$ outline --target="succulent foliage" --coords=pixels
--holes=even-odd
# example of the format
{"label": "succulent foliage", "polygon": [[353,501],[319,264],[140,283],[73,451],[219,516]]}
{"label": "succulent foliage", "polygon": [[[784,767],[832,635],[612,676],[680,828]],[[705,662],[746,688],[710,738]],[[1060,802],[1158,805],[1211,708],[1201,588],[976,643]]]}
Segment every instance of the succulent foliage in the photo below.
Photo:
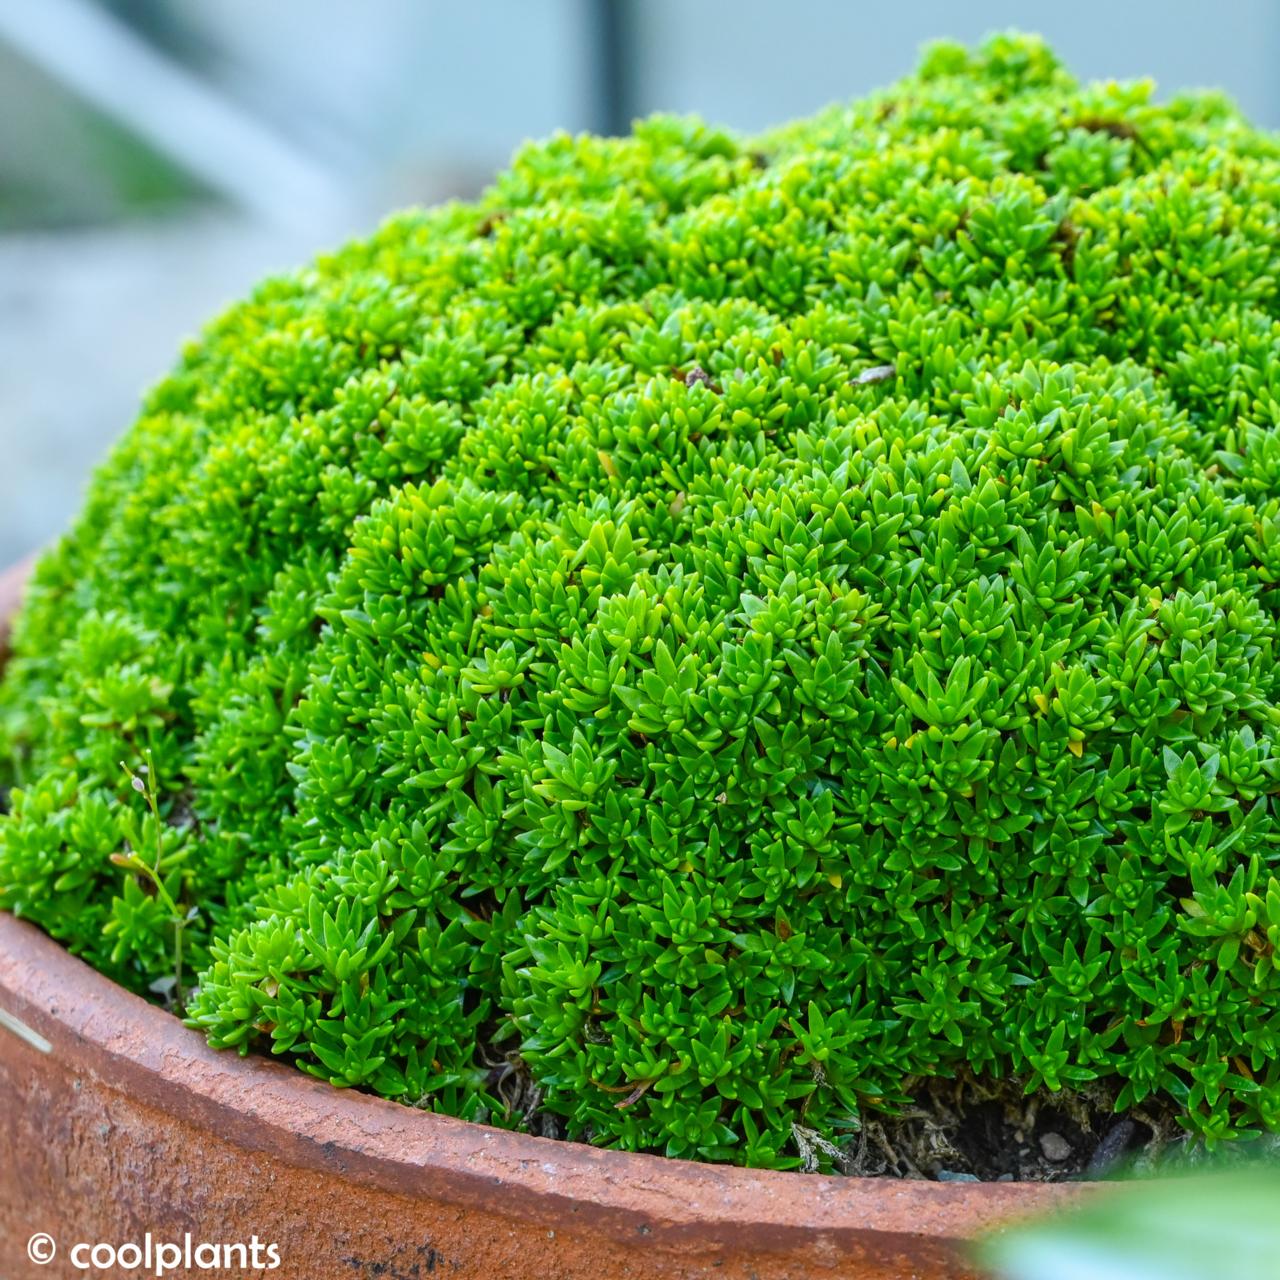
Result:
{"label": "succulent foliage", "polygon": [[332,1082],[515,1126],[503,1082],[519,1074],[572,1138],[709,1160],[794,1167],[798,1127],[838,1146],[870,1112],[904,1106],[917,1079],[973,1072],[1056,1091],[1107,1081],[1125,1109],[1158,1094],[1210,1140],[1280,1128],[1280,930],[1277,621],[1280,611],[1280,148],[1214,93],[1155,100],[1151,84],[1079,86],[1037,39],[999,35],[975,51],[934,45],[913,78],[752,141],[681,119],[650,118],[625,139],[562,136],[525,148],[480,202],[406,213],[306,270],[266,282],[191,345],[96,477],[81,518],[37,568],[2,696],[11,813],[0,821],[0,899],[124,984],[172,996],[215,1046],[269,1050]]}

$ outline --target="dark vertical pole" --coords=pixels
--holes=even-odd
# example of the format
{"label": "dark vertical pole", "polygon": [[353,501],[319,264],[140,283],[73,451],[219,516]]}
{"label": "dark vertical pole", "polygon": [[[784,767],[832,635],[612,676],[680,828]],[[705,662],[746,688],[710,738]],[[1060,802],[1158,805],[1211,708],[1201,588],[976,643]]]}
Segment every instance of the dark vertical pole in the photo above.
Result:
{"label": "dark vertical pole", "polygon": [[211,61],[213,52],[208,41],[186,21],[181,12],[164,0],[101,0],[103,6],[155,47],[188,66],[203,67]]}
{"label": "dark vertical pole", "polygon": [[593,129],[610,137],[628,134],[635,113],[634,82],[634,10],[631,0],[589,0],[593,28],[591,44],[593,59]]}

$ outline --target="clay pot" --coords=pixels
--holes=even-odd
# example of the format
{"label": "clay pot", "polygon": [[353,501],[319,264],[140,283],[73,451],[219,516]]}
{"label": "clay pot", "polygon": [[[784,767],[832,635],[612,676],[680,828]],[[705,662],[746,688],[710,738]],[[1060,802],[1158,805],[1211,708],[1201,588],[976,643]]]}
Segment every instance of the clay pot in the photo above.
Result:
{"label": "clay pot", "polygon": [[20,603],[23,588],[34,564],[34,557],[30,557],[12,566],[0,574],[0,665],[7,656],[10,622]]}
{"label": "clay pot", "polygon": [[[1078,1185],[966,1184],[801,1175],[696,1164],[514,1134],[330,1087],[278,1062],[214,1051],[175,1018],[111,983],[27,923],[0,913],[0,1274],[12,1278],[76,1274],[72,1252],[77,1244],[158,1243],[275,1244],[281,1266],[266,1273],[299,1280],[417,1280],[433,1275],[484,1280],[545,1280],[563,1277],[853,1277],[870,1280],[974,1276],[965,1242],[996,1224],[1081,1194]],[[59,1251],[53,1267],[28,1261],[27,1243],[38,1231],[51,1235]]]}

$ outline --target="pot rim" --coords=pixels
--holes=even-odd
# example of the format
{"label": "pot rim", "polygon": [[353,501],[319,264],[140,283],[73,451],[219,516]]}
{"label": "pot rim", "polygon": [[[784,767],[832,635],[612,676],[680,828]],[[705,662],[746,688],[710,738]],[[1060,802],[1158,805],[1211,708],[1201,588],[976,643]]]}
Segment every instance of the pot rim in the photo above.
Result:
{"label": "pot rim", "polygon": [[[1079,1183],[940,1183],[884,1177],[847,1177],[744,1168],[615,1150],[508,1131],[334,1086],[265,1056],[213,1050],[196,1030],[96,971],[27,921],[0,911],[0,1015],[0,1035],[17,1034],[41,1052],[70,1059],[76,1069],[155,1109],[193,1123],[245,1148],[270,1154],[298,1168],[335,1173],[396,1195],[425,1198],[466,1210],[495,1211],[552,1228],[577,1224],[614,1239],[718,1237],[739,1246],[776,1250],[819,1235],[837,1247],[879,1236],[887,1247],[906,1238],[947,1243],[968,1239],[985,1227],[1058,1204],[1087,1190]],[[3,589],[26,578],[27,561],[0,576],[0,612],[7,614],[19,593]]]}
{"label": "pot rim", "polygon": [[665,1234],[770,1235],[774,1244],[812,1232],[838,1238],[879,1234],[952,1240],[971,1236],[975,1226],[1047,1207],[1083,1190],[1079,1183],[939,1183],[875,1177],[845,1177],[741,1168],[600,1148],[497,1129],[330,1085],[282,1062],[211,1049],[194,1029],[95,971],[27,921],[0,912],[0,996],[4,1027],[49,1054],[72,1057],[78,1067],[117,1090],[250,1149],[271,1153],[296,1166],[341,1174],[395,1194],[424,1197],[466,1208],[490,1209],[499,1194],[503,1212],[552,1225],[587,1214],[592,1228],[630,1239],[662,1224]]}

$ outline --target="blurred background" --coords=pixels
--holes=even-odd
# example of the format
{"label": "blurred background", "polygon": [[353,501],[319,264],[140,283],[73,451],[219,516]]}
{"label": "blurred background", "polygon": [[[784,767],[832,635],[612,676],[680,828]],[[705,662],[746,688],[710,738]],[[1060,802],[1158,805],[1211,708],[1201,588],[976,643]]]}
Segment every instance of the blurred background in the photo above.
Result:
{"label": "blurred background", "polygon": [[633,117],[657,110],[698,113],[713,122],[749,132],[854,96],[909,72],[921,43],[943,35],[971,42],[1008,25],[1041,32],[1082,79],[1155,77],[1163,93],[1191,86],[1221,86],[1262,126],[1280,128],[1280,0],[900,0],[886,6],[835,0],[507,0],[458,4],[435,0],[211,0],[0,0],[0,566],[50,539],[72,518],[93,465],[130,421],[142,390],[165,372],[183,339],[266,272],[285,269],[372,225],[393,207],[475,194],[522,140],[560,129],[620,132]]}

